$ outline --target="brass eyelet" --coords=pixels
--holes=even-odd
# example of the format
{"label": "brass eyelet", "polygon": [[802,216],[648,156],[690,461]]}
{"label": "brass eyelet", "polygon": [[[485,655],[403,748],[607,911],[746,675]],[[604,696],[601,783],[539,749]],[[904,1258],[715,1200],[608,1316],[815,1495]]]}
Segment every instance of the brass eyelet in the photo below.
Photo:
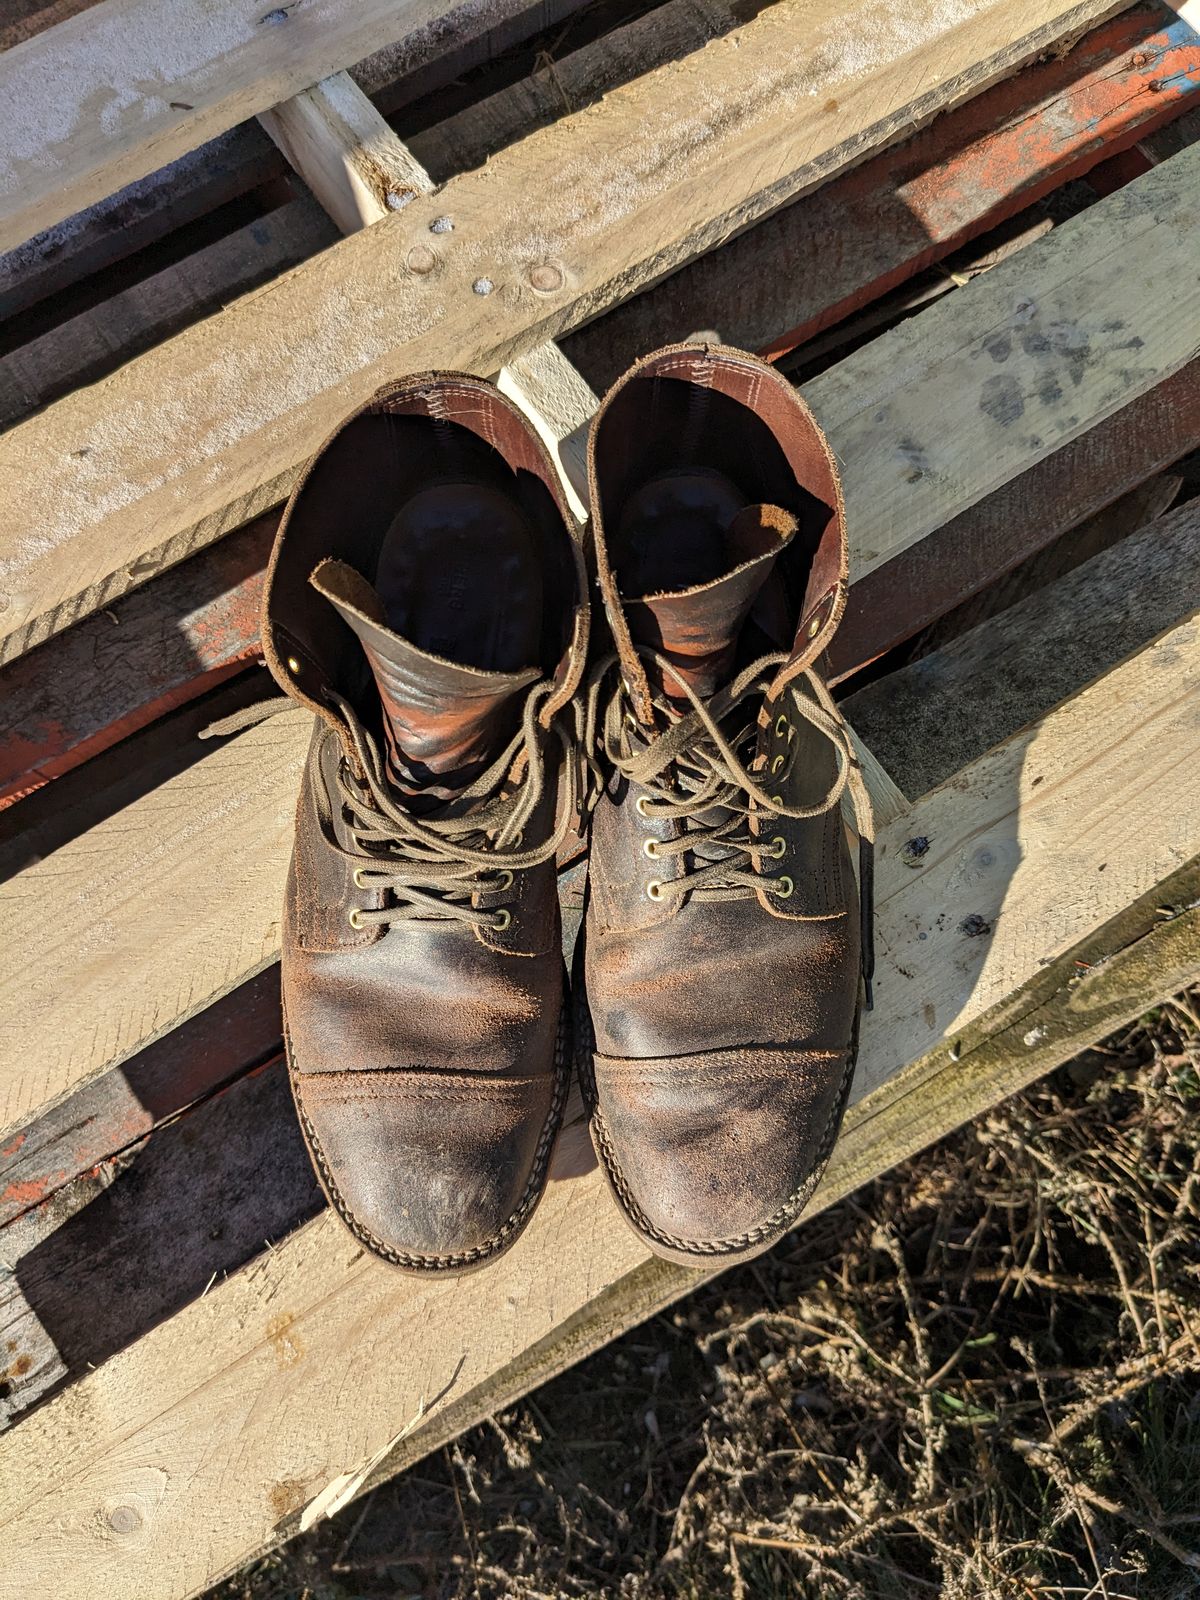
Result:
{"label": "brass eyelet", "polygon": [[659,855],[657,839],[649,838],[643,842],[642,849],[645,856],[651,859],[656,859]]}
{"label": "brass eyelet", "polygon": [[660,901],[663,897],[663,886],[661,882],[657,880],[652,880],[646,884],[646,891],[647,897],[654,901]]}
{"label": "brass eyelet", "polygon": [[640,816],[647,818],[650,814],[645,808],[648,803],[649,797],[645,795],[639,795],[635,801],[635,809]]}
{"label": "brass eyelet", "polygon": [[786,899],[792,895],[794,888],[793,879],[785,875],[773,881],[771,887],[772,892],[780,899]]}
{"label": "brass eyelet", "polygon": [[772,838],[770,850],[765,848],[762,853],[771,859],[780,860],[786,853],[787,845],[782,835],[777,835]]}
{"label": "brass eyelet", "polygon": [[511,912],[507,908],[503,908],[495,914],[492,925],[494,931],[501,932],[505,931],[510,927],[512,920]]}
{"label": "brass eyelet", "polygon": [[775,794],[775,795],[770,796],[771,805],[780,806],[783,804],[782,794]]}
{"label": "brass eyelet", "polygon": [[772,774],[776,773],[786,764],[786,755],[780,754],[773,759],[771,770]]}
{"label": "brass eyelet", "polygon": [[514,880],[513,872],[509,869],[501,869],[499,875],[500,880],[495,885],[489,886],[496,892],[502,892],[512,887]]}
{"label": "brass eyelet", "polygon": [[368,889],[368,885],[363,880],[362,874],[366,869],[360,867],[356,867],[353,872],[353,882],[356,887],[363,890]]}
{"label": "brass eyelet", "polygon": [[357,930],[361,930],[365,925],[362,920],[361,914],[358,908],[352,908],[348,914],[348,921],[351,927]]}
{"label": "brass eyelet", "polygon": [[790,733],[790,725],[785,715],[781,714],[777,719],[775,725],[775,737],[782,738],[786,736]]}

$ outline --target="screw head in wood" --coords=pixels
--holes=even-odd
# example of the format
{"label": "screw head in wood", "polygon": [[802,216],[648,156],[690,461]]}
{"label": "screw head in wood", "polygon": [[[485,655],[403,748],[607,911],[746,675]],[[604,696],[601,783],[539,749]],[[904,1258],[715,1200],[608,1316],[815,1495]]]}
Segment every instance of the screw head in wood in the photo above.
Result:
{"label": "screw head in wood", "polygon": [[529,281],[534,290],[540,293],[554,293],[563,287],[564,275],[560,267],[553,263],[548,262],[535,265],[529,273]]}
{"label": "screw head in wood", "polygon": [[480,277],[475,280],[472,285],[473,291],[476,295],[483,296],[489,296],[493,291],[495,286],[492,279],[485,277]]}

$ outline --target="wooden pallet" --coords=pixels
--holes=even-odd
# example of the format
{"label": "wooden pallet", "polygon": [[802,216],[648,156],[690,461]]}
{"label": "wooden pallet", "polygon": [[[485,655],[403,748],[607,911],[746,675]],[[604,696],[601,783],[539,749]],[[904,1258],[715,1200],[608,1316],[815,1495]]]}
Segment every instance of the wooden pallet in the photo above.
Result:
{"label": "wooden pallet", "polygon": [[[56,0],[30,9],[0,61],[0,337],[0,464],[7,490],[0,546],[0,949],[0,1281],[3,1592],[123,1599],[193,1595],[329,1505],[404,1465],[693,1287],[699,1275],[650,1259],[607,1202],[576,1104],[534,1225],[490,1271],[452,1283],[414,1283],[364,1255],[325,1211],[287,1099],[278,1021],[278,916],[307,717],[295,710],[215,744],[194,737],[219,710],[262,691],[256,612],[278,506],[300,462],[340,415],[389,375],[455,364],[498,377],[552,444],[583,515],[582,445],[597,391],[640,351],[706,327],[797,367],[845,473],[854,586],[835,661],[880,800],[877,1009],[867,1018],[853,1104],[817,1203],[827,1204],[1200,975],[1200,506],[1177,462],[1200,443],[1200,38],[1173,10],[1051,0],[961,0],[953,5],[672,0],[431,119],[428,89],[571,13],[566,3],[263,4]],[[1038,203],[1087,175],[1094,203],[1061,222]],[[866,665],[936,623],[926,651]],[[579,867],[562,883],[568,925],[578,916]]]}

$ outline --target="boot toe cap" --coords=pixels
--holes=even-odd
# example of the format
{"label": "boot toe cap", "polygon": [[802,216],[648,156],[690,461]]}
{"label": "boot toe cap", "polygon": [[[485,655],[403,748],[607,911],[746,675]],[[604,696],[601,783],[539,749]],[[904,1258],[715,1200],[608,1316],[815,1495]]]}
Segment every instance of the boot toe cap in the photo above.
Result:
{"label": "boot toe cap", "polygon": [[836,1133],[852,1063],[847,1052],[807,1052],[772,1049],[732,1049],[650,1060],[595,1056],[596,1102],[592,1131],[625,1215],[656,1252],[675,1260],[746,1259],[771,1246],[797,1219],[828,1157]]}
{"label": "boot toe cap", "polygon": [[549,1077],[485,1079],[461,1074],[379,1070],[296,1074],[293,1078],[297,1104],[321,1177],[338,1214],[360,1240],[381,1257],[412,1271],[463,1271],[480,1264],[511,1244],[529,1218],[541,1190],[555,1129],[553,1080]]}

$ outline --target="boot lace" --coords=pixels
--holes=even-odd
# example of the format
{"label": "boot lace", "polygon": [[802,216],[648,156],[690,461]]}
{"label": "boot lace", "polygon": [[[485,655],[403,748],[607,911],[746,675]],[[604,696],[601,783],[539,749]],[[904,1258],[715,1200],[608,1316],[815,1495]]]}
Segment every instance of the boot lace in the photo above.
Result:
{"label": "boot lace", "polygon": [[[511,923],[511,911],[502,907],[479,907],[474,899],[510,889],[517,874],[552,859],[575,821],[579,791],[578,740],[557,720],[548,731],[539,720],[538,710],[552,691],[551,683],[537,684],[526,697],[519,731],[483,774],[434,814],[419,814],[394,795],[377,741],[342,697],[331,690],[327,697],[346,725],[355,759],[340,754],[333,793],[323,780],[326,813],[340,808],[352,841],[345,846],[327,829],[328,843],[351,864],[357,888],[383,894],[383,905],[350,912],[352,927],[385,926],[408,920],[439,920],[502,931]],[[524,834],[537,811],[548,781],[547,749],[552,731],[562,749],[562,773],[554,829],[543,839],[526,844]],[[204,730],[204,736],[223,736],[291,707],[286,696],[238,713]]]}
{"label": "boot lace", "polygon": [[[826,794],[810,806],[789,807],[764,791],[749,769],[758,736],[758,715],[763,700],[787,654],[767,654],[745,668],[726,688],[703,701],[685,681],[681,684],[691,707],[682,713],[660,697],[655,698],[656,724],[648,727],[637,717],[615,653],[598,663],[588,683],[583,740],[593,770],[587,803],[593,808],[603,784],[603,769],[590,754],[599,750],[610,768],[643,791],[636,804],[646,818],[679,822],[677,837],[653,840],[655,857],[677,861],[680,874],[656,885],[655,898],[678,902],[689,896],[712,900],[743,898],[761,890],[781,895],[786,880],[765,876],[756,868],[777,853],[768,833],[750,828],[765,817],[816,818],[832,810],[848,792],[859,842],[859,886],[863,973],[870,1005],[873,970],[873,818],[870,800],[848,728],[820,675],[810,667],[802,675],[812,697],[795,684],[783,690],[791,713],[815,727],[833,745],[838,771]],[[641,648],[638,655],[668,675],[671,663],[652,649]]]}

